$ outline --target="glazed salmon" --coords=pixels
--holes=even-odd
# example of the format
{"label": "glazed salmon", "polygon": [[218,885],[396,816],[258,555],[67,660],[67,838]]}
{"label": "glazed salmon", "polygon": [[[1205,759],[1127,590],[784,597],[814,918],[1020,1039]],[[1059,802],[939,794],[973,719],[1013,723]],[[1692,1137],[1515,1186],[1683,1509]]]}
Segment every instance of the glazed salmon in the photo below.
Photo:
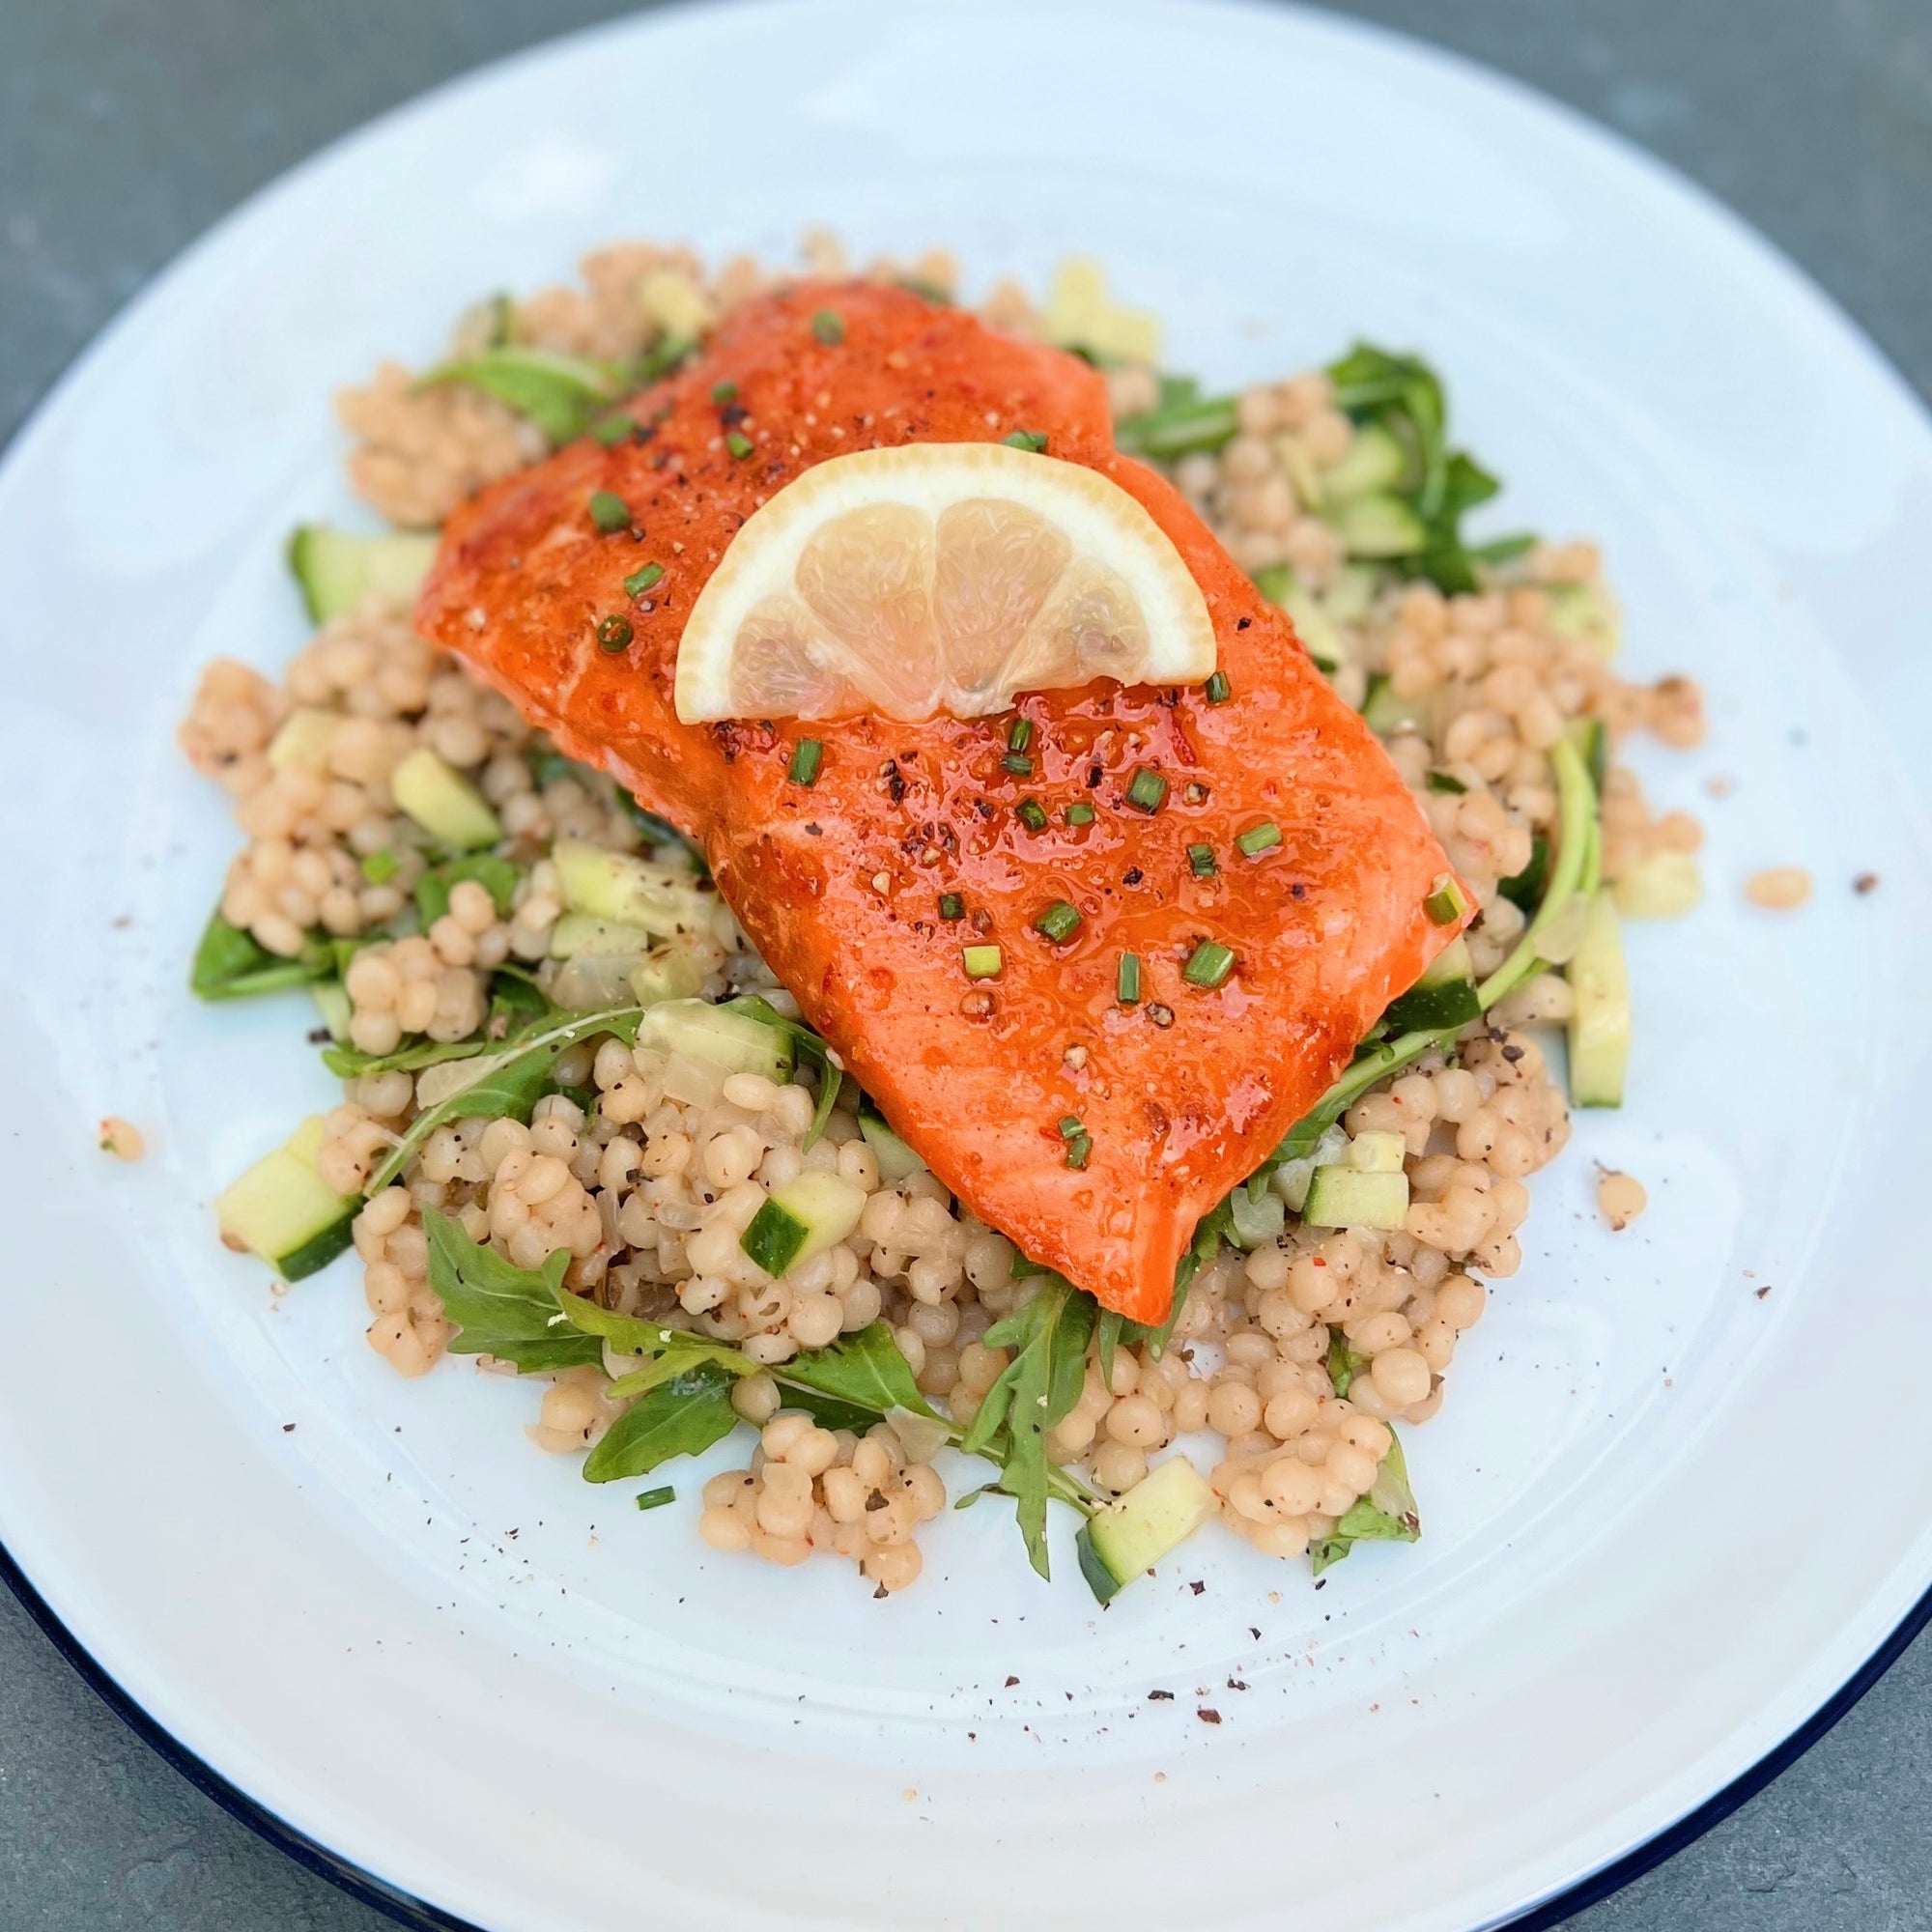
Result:
{"label": "glazed salmon", "polygon": [[[697,360],[633,402],[642,440],[579,442],[486,492],[451,519],[418,621],[575,755],[611,771],[647,806],[696,835],[747,934],[896,1130],[976,1214],[1123,1316],[1159,1322],[1196,1222],[1260,1163],[1321,1094],[1384,1009],[1453,935],[1423,905],[1448,863],[1383,750],[1177,492],[1154,471],[1114,450],[1101,379],[1077,357],[994,334],[968,315],[886,287],[816,284],[758,300],[735,312]],[[682,620],[744,520],[808,466],[854,449],[917,440],[999,440],[1019,430],[1046,436],[1049,455],[1100,469],[1135,497],[1177,546],[1208,600],[1230,694],[1100,684],[1019,700],[1032,728],[1030,775],[1005,768],[1009,719],[680,724],[672,681]],[[1217,986],[1182,977],[1204,941],[1230,949],[1235,963]],[[823,742],[823,769],[810,787],[787,780],[794,745],[807,734]],[[586,509],[598,490],[623,498],[633,528],[600,534]],[[976,982],[962,968],[966,944],[1000,947],[1000,976]],[[614,654],[598,647],[596,627],[612,612],[629,617],[634,640]],[[1166,783],[1156,810],[1137,809],[1128,788],[1143,768]],[[1036,923],[1058,901],[1078,911],[1077,927],[1057,939]],[[1085,1167],[1068,1165],[1067,1118],[1092,1139]],[[1236,838],[1270,823],[1280,839],[1248,858]],[[842,340],[819,341],[810,319],[829,307],[843,321]],[[1121,959],[1139,959],[1139,999],[1121,999]],[[623,581],[649,561],[665,575],[636,598]],[[1046,809],[1047,829],[1030,831],[1017,810],[1029,799]],[[1188,847],[1210,846],[1216,869],[1197,877]],[[1092,804],[1094,822],[1066,826],[1065,807]]]}

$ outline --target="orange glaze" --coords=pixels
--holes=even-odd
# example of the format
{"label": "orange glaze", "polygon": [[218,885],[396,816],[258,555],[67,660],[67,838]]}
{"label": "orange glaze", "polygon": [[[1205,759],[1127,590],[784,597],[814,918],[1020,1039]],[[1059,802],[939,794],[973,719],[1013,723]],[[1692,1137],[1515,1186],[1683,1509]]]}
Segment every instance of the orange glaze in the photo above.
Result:
{"label": "orange glaze", "polygon": [[[1307,659],[1291,630],[1161,476],[1113,449],[1101,379],[1076,357],[993,334],[968,315],[887,287],[817,284],[755,301],[732,315],[700,358],[632,404],[650,438],[609,450],[586,439],[488,491],[453,517],[419,608],[420,628],[506,694],[571,753],[614,773],[649,808],[695,832],[749,937],[905,1140],[980,1217],[1127,1318],[1159,1322],[1193,1228],[1316,1102],[1381,1012],[1452,936],[1422,909],[1447,860],[1379,744]],[[1008,720],[680,724],[671,698],[682,617],[751,511],[810,464],[877,442],[998,440],[1017,430],[1047,433],[1049,455],[1100,469],[1137,497],[1179,549],[1207,597],[1233,696],[1106,684],[1024,697],[1035,774],[1004,773]],[[1239,964],[1215,991],[1184,984],[1180,969],[1203,937],[1233,947]],[[1128,779],[1144,763],[1170,781],[1166,804],[1151,817],[1123,804]],[[624,497],[636,534],[598,535],[585,505],[599,488]],[[1057,897],[1083,914],[1068,943],[1051,944],[1032,923]],[[799,737],[824,742],[823,773],[810,789],[786,781]],[[1000,978],[969,982],[960,954],[970,942],[1002,947]],[[597,648],[593,630],[611,611],[631,617],[635,641],[614,656]],[[1093,1137],[1089,1165],[1069,1170],[1058,1122],[1070,1113]],[[1233,840],[1264,818],[1281,828],[1282,845],[1250,861]],[[1122,952],[1142,956],[1141,1003],[1116,1002]],[[651,560],[667,575],[643,600],[627,598],[621,580]],[[829,307],[844,321],[842,343],[818,343],[810,319]],[[1193,878],[1185,847],[1211,843],[1219,873]],[[1029,833],[1014,812],[1030,797],[1049,810],[1048,830]],[[1096,823],[1068,829],[1062,814],[1075,799],[1094,803]],[[961,894],[969,919],[941,922],[939,898]],[[723,445],[731,427],[755,444],[742,461]]]}

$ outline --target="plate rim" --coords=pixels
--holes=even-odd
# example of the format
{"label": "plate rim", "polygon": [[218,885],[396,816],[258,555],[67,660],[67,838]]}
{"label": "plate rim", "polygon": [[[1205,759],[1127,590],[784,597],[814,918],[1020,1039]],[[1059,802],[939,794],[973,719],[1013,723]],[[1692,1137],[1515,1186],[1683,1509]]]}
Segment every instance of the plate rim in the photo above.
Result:
{"label": "plate rim", "polygon": [[[1459,78],[1503,95],[1520,110],[1533,112],[1715,222],[1832,327],[1922,432],[1932,436],[1932,397],[1921,392],[1893,355],[1816,275],[1737,209],[1667,159],[1582,109],[1503,69],[1420,34],[1302,0],[1142,0],[1151,11],[1295,21],[1302,27],[1451,70]],[[141,317],[275,196],[329,164],[343,152],[459,92],[501,79],[511,69],[593,41],[640,31],[703,11],[752,17],[776,11],[781,0],[663,0],[658,4],[551,34],[449,74],[353,125],[259,184],[160,264],[55,371],[0,445],[2,473],[49,427],[73,390]],[[0,1542],[0,1583],[94,1694],[174,1771],[267,1844],[398,1924],[448,1932],[484,1932],[476,1923],[406,1891],[292,1825],[198,1754],[128,1691],[43,1596],[4,1542]],[[1855,1709],[1932,1621],[1931,1584],[1845,1681],[1785,1737],[1711,1796],[1647,1838],[1556,1892],[1490,1926],[1544,1932],[1615,1893],[1694,1843],[1790,1769]],[[912,0],[918,11],[943,11],[948,0]]]}

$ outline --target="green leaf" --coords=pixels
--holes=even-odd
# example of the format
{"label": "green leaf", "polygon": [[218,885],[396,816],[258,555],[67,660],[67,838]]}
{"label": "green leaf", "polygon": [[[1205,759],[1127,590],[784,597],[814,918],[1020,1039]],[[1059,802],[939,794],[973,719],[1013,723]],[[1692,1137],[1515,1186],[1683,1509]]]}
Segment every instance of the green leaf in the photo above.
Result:
{"label": "green leaf", "polygon": [[1377,1478],[1368,1494],[1358,1499],[1339,1520],[1334,1531],[1311,1546],[1311,1559],[1316,1577],[1347,1556],[1356,1542],[1373,1540],[1418,1541],[1420,1534],[1419,1516],[1399,1437],[1392,1433],[1391,1446],[1378,1468]]}
{"label": "green leaf", "polygon": [[731,1377],[714,1361],[701,1361],[681,1371],[641,1396],[612,1426],[587,1456],[582,1471],[586,1481],[598,1483],[643,1475],[676,1457],[699,1455],[729,1435],[740,1419],[730,1401]]}
{"label": "green leaf", "polygon": [[503,346],[440,365],[420,379],[419,387],[458,382],[483,390],[534,423],[552,444],[564,443],[580,435],[602,407],[615,397],[621,386],[621,373],[610,365],[527,347]]}
{"label": "green leaf", "polygon": [[372,1196],[389,1184],[406,1167],[436,1129],[453,1120],[509,1118],[527,1121],[536,1101],[551,1084],[557,1057],[576,1041],[608,1033],[634,1042],[642,1009],[633,1006],[576,1016],[539,1032],[488,1060],[473,1082],[417,1116],[401,1141],[372,1176],[366,1190]]}
{"label": "green leaf", "polygon": [[471,1058],[491,1050],[493,1042],[480,1036],[453,1042],[424,1041],[384,1055],[368,1054],[348,1045],[333,1044],[324,1049],[321,1057],[328,1070],[342,1078],[355,1078],[364,1074],[391,1070],[416,1071],[450,1061]]}
{"label": "green leaf", "polygon": [[451,893],[455,885],[467,881],[481,883],[490,892],[497,918],[507,918],[513,909],[514,893],[526,869],[507,859],[484,852],[448,861],[426,871],[416,886],[415,899],[421,923],[425,930],[448,911]]}
{"label": "green leaf", "polygon": [[212,1001],[241,998],[301,986],[333,975],[335,954],[327,941],[311,940],[295,959],[277,955],[261,947],[250,934],[227,922],[217,910],[212,917],[198,944],[191,968],[190,988],[200,998]]}
{"label": "green leaf", "polygon": [[861,1409],[875,1419],[900,1408],[930,1417],[934,1412],[920,1390],[889,1324],[882,1321],[821,1349],[803,1352],[771,1372],[788,1391],[799,1387]]}
{"label": "green leaf", "polygon": [[1339,1325],[1331,1329],[1325,1368],[1337,1397],[1346,1397],[1353,1380],[1367,1366],[1367,1359],[1352,1350]]}
{"label": "green leaf", "polygon": [[519,1269],[494,1250],[471,1240],[457,1221],[434,1208],[425,1208],[423,1218],[428,1248],[430,1285],[442,1299],[445,1315],[459,1330],[448,1345],[451,1352],[491,1355],[513,1363],[521,1372],[547,1370],[601,1361],[601,1346],[594,1336],[556,1326],[557,1297],[569,1293],[560,1286],[572,1257],[563,1249],[551,1256],[540,1269]]}
{"label": "green leaf", "polygon": [[1196,451],[1217,451],[1233,439],[1237,427],[1236,399],[1190,397],[1117,422],[1114,427],[1116,446],[1125,452],[1167,462]]}

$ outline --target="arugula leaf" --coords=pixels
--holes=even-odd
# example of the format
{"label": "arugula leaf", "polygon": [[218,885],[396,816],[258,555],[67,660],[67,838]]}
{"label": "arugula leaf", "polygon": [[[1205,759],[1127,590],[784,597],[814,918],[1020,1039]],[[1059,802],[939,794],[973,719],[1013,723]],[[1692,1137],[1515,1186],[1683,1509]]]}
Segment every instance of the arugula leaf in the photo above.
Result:
{"label": "arugula leaf", "polygon": [[457,382],[482,390],[531,421],[553,444],[562,444],[579,437],[602,407],[615,398],[621,386],[621,373],[610,365],[526,346],[504,345],[440,365],[419,379],[417,388]]}
{"label": "arugula leaf", "polygon": [[417,1116],[399,1143],[371,1177],[366,1191],[373,1196],[397,1177],[437,1128],[456,1119],[513,1118],[527,1122],[536,1101],[551,1084],[556,1059],[566,1048],[581,1039],[607,1033],[634,1042],[643,1009],[629,1006],[573,1017],[519,1041],[483,1064],[475,1080]]}
{"label": "arugula leaf", "polygon": [[999,1488],[1015,1499],[1019,1524],[1033,1567],[1043,1578],[1051,1576],[1045,1539],[1046,1504],[1054,1484],[1043,1436],[1075,1406],[1084,1381],[1087,1352],[1095,1329],[1096,1303],[1058,1275],[1049,1275],[1031,1302],[986,1331],[986,1347],[1013,1348],[1018,1351],[989,1390],[960,1444],[968,1453],[990,1454],[1000,1464]]}
{"label": "arugula leaf", "polygon": [[715,1361],[701,1361],[679,1372],[640,1397],[615,1423],[588,1455],[582,1470],[585,1480],[598,1483],[643,1475],[674,1457],[700,1455],[732,1432],[740,1419],[730,1401],[731,1376]]}
{"label": "arugula leaf", "polygon": [[195,951],[190,977],[190,988],[199,998],[212,1001],[241,998],[304,985],[331,976],[335,970],[335,950],[325,940],[310,939],[299,955],[290,958],[269,952],[248,933],[226,921],[217,909],[211,919]]}
{"label": "arugula leaf", "polygon": [[1310,1553],[1316,1577],[1346,1557],[1356,1542],[1372,1540],[1418,1541],[1420,1534],[1419,1517],[1399,1437],[1393,1439],[1368,1495],[1358,1499],[1339,1520],[1333,1533],[1312,1544]]}
{"label": "arugula leaf", "polygon": [[900,1408],[930,1418],[934,1412],[918,1387],[910,1367],[898,1347],[890,1324],[881,1320],[824,1348],[801,1353],[771,1371],[785,1388],[808,1390],[865,1411],[875,1418]]}
{"label": "arugula leaf", "polygon": [[418,882],[414,895],[420,920],[425,930],[448,911],[451,891],[459,882],[473,881],[484,885],[491,895],[498,918],[507,918],[512,910],[515,891],[526,869],[507,859],[484,852],[451,860],[427,870]]}
{"label": "arugula leaf", "polygon": [[491,1050],[493,1042],[479,1036],[453,1042],[420,1041],[413,1046],[398,1049],[386,1055],[371,1055],[348,1045],[332,1044],[323,1050],[322,1057],[327,1069],[344,1079],[353,1078],[368,1073],[391,1070],[416,1071],[450,1061],[474,1057]]}
{"label": "arugula leaf", "polygon": [[1337,1397],[1346,1397],[1353,1380],[1367,1366],[1367,1359],[1353,1350],[1339,1325],[1331,1328],[1325,1368]]}
{"label": "arugula leaf", "polygon": [[569,1293],[560,1284],[572,1259],[566,1249],[550,1256],[541,1269],[520,1269],[488,1246],[471,1241],[457,1221],[434,1208],[425,1208],[423,1218],[429,1255],[429,1278],[457,1332],[448,1345],[451,1352],[491,1355],[512,1362],[522,1373],[601,1362],[601,1346],[594,1336],[554,1326],[559,1295]]}

